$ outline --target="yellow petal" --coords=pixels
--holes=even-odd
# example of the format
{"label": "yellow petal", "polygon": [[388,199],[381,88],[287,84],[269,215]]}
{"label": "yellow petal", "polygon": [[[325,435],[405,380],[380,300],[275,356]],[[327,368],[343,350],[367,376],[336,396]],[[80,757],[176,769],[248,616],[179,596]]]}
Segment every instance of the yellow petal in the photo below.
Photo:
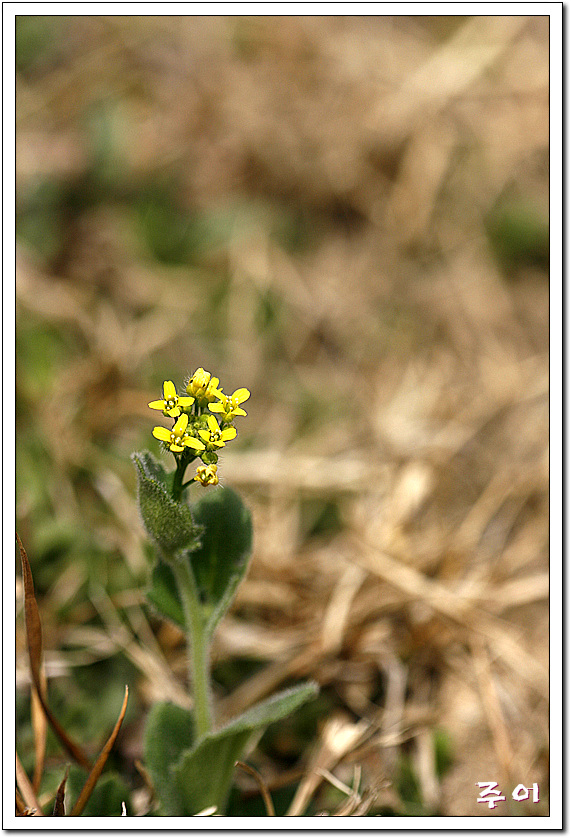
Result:
{"label": "yellow petal", "polygon": [[246,388],[240,388],[234,392],[231,398],[234,404],[240,404],[247,400],[251,396],[250,391]]}
{"label": "yellow petal", "polygon": [[175,452],[179,453],[184,451],[184,447],[181,446],[174,443],[170,445],[170,448],[171,452]]}
{"label": "yellow petal", "polygon": [[185,397],[179,397],[178,400],[179,405],[183,407],[187,407],[191,406],[194,402],[195,401],[193,397],[187,397],[189,396]]}
{"label": "yellow petal", "polygon": [[199,440],[193,437],[186,437],[182,439],[185,446],[191,447],[197,450],[201,451],[205,449],[205,445]]}
{"label": "yellow petal", "polygon": [[173,429],[173,432],[178,435],[183,434],[188,424],[188,418],[187,414],[182,414],[177,420]]}
{"label": "yellow petal", "polygon": [[167,430],[167,429],[163,427],[157,426],[152,431],[153,435],[156,438],[163,441],[169,442],[171,438],[171,432]]}
{"label": "yellow petal", "polygon": [[220,429],[217,421],[215,417],[211,415],[207,415],[207,422],[210,429],[212,433],[219,432]]}
{"label": "yellow petal", "polygon": [[148,404],[149,408],[155,409],[164,410],[166,405],[165,401],[163,400],[156,400],[149,403]]}
{"label": "yellow petal", "polygon": [[211,441],[210,440],[210,432],[203,429],[199,429],[199,435],[207,442]]}
{"label": "yellow petal", "polygon": [[195,372],[192,377],[192,383],[197,389],[206,388],[210,380],[210,373],[206,371],[202,368],[198,368]]}
{"label": "yellow petal", "polygon": [[232,427],[222,430],[221,437],[224,440],[228,440],[233,439],[236,437],[237,433],[236,428]]}
{"label": "yellow petal", "polygon": [[167,415],[172,418],[178,417],[181,412],[181,410],[178,406],[166,411]]}
{"label": "yellow petal", "polygon": [[176,389],[174,383],[171,381],[165,381],[163,387],[164,396],[165,400],[176,396]]}

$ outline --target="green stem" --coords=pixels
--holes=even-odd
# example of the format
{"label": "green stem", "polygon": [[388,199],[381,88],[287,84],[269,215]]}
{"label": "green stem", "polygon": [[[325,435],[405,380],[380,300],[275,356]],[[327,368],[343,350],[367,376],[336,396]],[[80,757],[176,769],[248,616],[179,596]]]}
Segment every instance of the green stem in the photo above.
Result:
{"label": "green stem", "polygon": [[177,459],[177,465],[174,473],[173,480],[172,495],[174,500],[178,502],[181,498],[184,489],[194,481],[190,480],[183,484],[183,479],[187,466],[195,459],[196,455],[192,452],[189,452],[187,448],[184,453],[179,457]]}
{"label": "green stem", "polygon": [[183,458],[177,460],[177,467],[174,473],[173,481],[172,496],[175,501],[179,501],[181,497],[183,488],[182,484],[183,478],[187,463],[185,462],[183,454]]}
{"label": "green stem", "polygon": [[[186,556],[169,562],[173,570],[184,611],[189,661],[189,672],[194,694],[194,710],[196,733],[199,738],[209,732],[212,728],[211,693],[209,674],[208,641],[205,634],[203,617],[196,583],[189,560]],[[185,452],[177,460],[177,465],[173,478],[172,496],[175,501],[180,501],[183,491],[190,482],[183,484],[184,473],[190,460],[195,458]]]}
{"label": "green stem", "polygon": [[187,632],[187,640],[189,656],[189,672],[193,687],[194,701],[194,711],[197,736],[200,738],[212,729],[211,693],[209,675],[208,644],[204,629],[204,623],[195,580],[189,562],[187,558],[180,560],[174,560],[171,564],[176,580],[183,607]]}

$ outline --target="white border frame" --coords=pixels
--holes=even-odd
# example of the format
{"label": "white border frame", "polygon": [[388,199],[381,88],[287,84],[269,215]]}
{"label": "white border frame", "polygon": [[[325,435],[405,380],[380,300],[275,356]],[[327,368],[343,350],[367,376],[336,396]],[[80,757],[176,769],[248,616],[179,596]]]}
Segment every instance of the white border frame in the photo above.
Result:
{"label": "white border frame", "polygon": [[[550,17],[550,326],[550,443],[550,526],[551,546],[550,577],[551,771],[550,815],[546,817],[438,817],[377,819],[329,818],[276,818],[268,823],[267,818],[205,818],[195,824],[187,818],[79,818],[22,820],[13,816],[13,791],[15,736],[13,721],[15,714],[14,677],[15,670],[14,537],[15,506],[14,493],[15,454],[10,439],[12,424],[6,420],[3,453],[3,526],[5,555],[3,578],[3,768],[2,773],[3,829],[55,829],[158,830],[185,829],[230,831],[247,829],[272,830],[334,830],[379,829],[419,831],[428,830],[559,830],[563,828],[562,799],[571,799],[562,783],[563,643],[563,442],[563,259],[562,252],[563,162],[563,3],[124,3],[5,3],[3,7],[3,246],[3,394],[13,394],[15,387],[14,315],[15,311],[15,225],[14,216],[15,196],[14,137],[15,123],[14,16],[38,14],[102,14],[131,15],[138,6],[145,15],[193,14],[197,15],[258,14],[268,15],[449,14],[452,6],[455,14],[500,15],[541,15]],[[6,410],[12,409],[12,398],[6,402]]]}

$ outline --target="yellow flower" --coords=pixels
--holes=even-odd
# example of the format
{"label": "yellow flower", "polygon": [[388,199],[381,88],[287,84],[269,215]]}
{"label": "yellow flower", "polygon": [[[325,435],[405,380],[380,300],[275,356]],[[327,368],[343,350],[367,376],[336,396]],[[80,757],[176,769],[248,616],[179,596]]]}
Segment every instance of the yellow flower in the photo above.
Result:
{"label": "yellow flower", "polygon": [[219,379],[211,376],[211,374],[200,367],[193,375],[187,385],[186,390],[188,395],[195,398],[201,406],[205,406],[210,402],[214,401],[222,397],[222,390],[218,389]]}
{"label": "yellow flower", "polygon": [[217,473],[217,467],[216,463],[211,465],[198,466],[194,480],[200,482],[202,486],[216,485],[220,482]]}
{"label": "yellow flower", "polygon": [[206,449],[204,443],[186,433],[188,422],[188,418],[187,414],[182,414],[177,420],[171,431],[163,427],[158,426],[153,429],[153,435],[158,439],[168,444],[172,453],[179,453],[183,452],[185,446],[193,448],[197,451],[202,451]]}
{"label": "yellow flower", "polygon": [[148,406],[153,409],[161,410],[167,415],[173,418],[178,417],[181,413],[183,408],[190,407],[194,402],[194,398],[188,396],[178,397],[175,386],[172,381],[164,381],[163,388],[164,399],[150,402]]}
{"label": "yellow flower", "polygon": [[202,368],[198,368],[193,375],[187,387],[187,391],[188,393],[191,386],[198,391],[201,390],[206,389],[211,379],[211,374]]}
{"label": "yellow flower", "polygon": [[231,422],[238,415],[243,416],[247,415],[246,411],[242,408],[238,406],[250,397],[250,391],[245,388],[239,388],[230,396],[223,395],[219,402],[209,406],[210,412],[222,414],[222,420],[225,422]]}
{"label": "yellow flower", "polygon": [[224,447],[226,442],[234,438],[237,433],[234,427],[227,428],[221,431],[216,418],[209,414],[206,418],[208,426],[208,430],[204,429],[199,429],[199,434],[206,444],[206,449],[211,451],[217,448]]}

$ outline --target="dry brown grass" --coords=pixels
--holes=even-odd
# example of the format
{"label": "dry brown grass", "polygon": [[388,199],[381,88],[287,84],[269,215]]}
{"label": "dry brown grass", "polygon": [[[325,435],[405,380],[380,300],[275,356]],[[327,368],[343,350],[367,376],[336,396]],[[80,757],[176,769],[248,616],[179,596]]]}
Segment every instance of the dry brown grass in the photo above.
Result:
{"label": "dry brown grass", "polygon": [[[69,37],[57,62],[18,80],[18,184],[24,191],[38,175],[81,176],[89,156],[79,127],[82,110],[94,101],[116,99],[123,127],[119,135],[129,177],[168,170],[177,173],[180,202],[193,211],[208,212],[245,196],[248,201],[225,242],[197,268],[154,264],[128,230],[125,212],[109,201],[88,209],[67,229],[65,245],[54,261],[39,264],[23,244],[18,251],[18,312],[55,325],[78,346],[74,361],[58,373],[50,392],[26,394],[56,469],[47,482],[55,514],[85,520],[87,504],[75,482],[77,469],[86,463],[109,518],[87,523],[137,574],[145,564],[129,465],[114,466],[99,450],[103,439],[123,462],[148,425],[149,358],[161,359],[165,378],[204,365],[232,387],[247,385],[253,394],[243,434],[251,446],[225,455],[224,481],[242,491],[254,513],[256,539],[252,568],[215,640],[215,660],[255,656],[266,665],[219,702],[221,715],[236,713],[290,679],[310,676],[339,695],[347,714],[325,720],[290,813],[296,815],[331,773],[346,786],[353,814],[365,814],[368,801],[352,790],[355,770],[380,801],[401,810],[393,774],[403,747],[411,755],[426,810],[449,815],[492,816],[476,799],[475,782],[495,778],[503,791],[537,781],[543,793],[540,805],[518,804],[520,814],[547,815],[548,653],[548,286],[542,268],[521,265],[507,282],[491,253],[481,222],[502,195],[514,193],[547,208],[548,90],[548,24],[546,18],[300,17],[296,18],[85,17],[68,20]],[[177,633],[165,626],[155,638],[134,589],[119,603],[93,597],[85,614],[98,610],[104,630],[75,624],[50,636],[77,646],[77,660],[123,648],[141,671],[140,695],[148,702],[160,697],[188,704]],[[300,213],[316,239],[309,249],[290,250],[274,236],[274,202]],[[228,284],[222,331],[210,336],[204,323],[205,301],[221,274]],[[327,537],[309,538],[307,515],[330,500],[337,505],[341,521]],[[452,737],[454,764],[443,778],[436,775],[433,731],[439,727]],[[261,334],[256,312],[269,293],[281,301],[275,332]],[[46,597],[45,609],[71,598],[79,583],[73,568]],[[22,538],[35,527],[24,486],[18,486]],[[72,652],[54,652],[47,668],[52,677],[74,663]],[[115,617],[118,604],[129,614],[129,625]],[[317,406],[306,423],[306,399]],[[373,700],[382,682],[384,703]]]}

